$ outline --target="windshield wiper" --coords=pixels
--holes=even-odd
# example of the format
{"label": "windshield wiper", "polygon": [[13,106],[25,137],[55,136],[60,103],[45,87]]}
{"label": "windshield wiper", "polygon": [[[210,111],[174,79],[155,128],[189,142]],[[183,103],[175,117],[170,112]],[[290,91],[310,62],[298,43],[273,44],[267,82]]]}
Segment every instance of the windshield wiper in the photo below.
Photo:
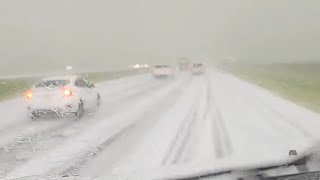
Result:
{"label": "windshield wiper", "polygon": [[[300,157],[297,159],[293,161],[286,163],[282,164],[278,164],[262,167],[250,169],[243,170],[231,169],[219,172],[205,173],[203,173],[191,175],[184,177],[179,177],[167,179],[165,180],[199,180],[208,178],[208,179],[227,174],[237,173],[241,174],[246,173],[245,177],[238,177],[239,180],[242,179],[242,180],[251,179],[268,179],[266,180],[272,179],[276,179],[284,177],[296,176],[299,175],[319,173],[320,175],[320,171],[309,171],[309,170],[306,165],[313,155],[320,153],[318,152],[313,152]],[[290,166],[294,166],[299,172],[300,173],[277,176],[269,176],[264,173],[265,171],[284,167],[288,167]]]}
{"label": "windshield wiper", "polygon": [[320,171],[310,171],[308,172],[304,172],[292,174],[286,175],[275,176],[263,177],[262,175],[262,179],[267,180],[299,180],[303,179],[314,180],[318,180],[320,177]]}

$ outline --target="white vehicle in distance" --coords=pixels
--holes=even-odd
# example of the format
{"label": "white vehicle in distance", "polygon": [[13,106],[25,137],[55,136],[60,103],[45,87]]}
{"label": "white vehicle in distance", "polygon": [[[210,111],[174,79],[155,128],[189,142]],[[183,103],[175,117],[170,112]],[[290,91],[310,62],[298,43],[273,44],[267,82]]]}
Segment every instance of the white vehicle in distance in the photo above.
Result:
{"label": "white vehicle in distance", "polygon": [[59,115],[57,116],[63,117],[66,115],[70,114],[74,115],[78,118],[82,117],[85,111],[92,110],[100,105],[101,101],[100,95],[97,91],[94,84],[90,82],[83,78],[76,76],[64,76],[60,77],[56,77],[48,78],[43,79],[35,84],[31,89],[25,92],[25,98],[27,102],[27,106],[29,113],[30,117],[34,120],[44,116]]}
{"label": "white vehicle in distance", "polygon": [[202,63],[194,63],[192,66],[191,71],[192,73],[198,75],[202,74],[206,72],[206,65]]}
{"label": "white vehicle in distance", "polygon": [[173,77],[175,73],[175,71],[174,67],[167,65],[157,65],[153,67],[151,71],[152,71],[152,75],[156,78],[162,78]]}

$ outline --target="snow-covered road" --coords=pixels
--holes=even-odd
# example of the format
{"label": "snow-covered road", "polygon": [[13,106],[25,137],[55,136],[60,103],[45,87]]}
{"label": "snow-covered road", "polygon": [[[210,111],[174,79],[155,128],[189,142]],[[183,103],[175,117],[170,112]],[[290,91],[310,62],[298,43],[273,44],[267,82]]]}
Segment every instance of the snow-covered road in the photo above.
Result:
{"label": "snow-covered road", "polygon": [[67,174],[77,174],[79,179],[99,177],[103,179],[162,179],[187,176],[207,172],[218,172],[230,169],[244,169],[264,166],[288,161],[294,157],[288,156],[290,150],[295,150],[300,154],[306,153],[309,149],[319,145],[320,135],[320,116],[288,101],[284,100],[261,88],[243,81],[231,75],[215,70],[210,70],[206,74],[193,76],[186,73],[178,74],[174,79],[154,79],[149,75],[140,75],[102,83],[98,87],[102,97],[102,106],[95,112],[91,112],[79,120],[71,118],[63,119],[45,119],[32,122],[27,116],[23,100],[18,99],[0,103],[1,120],[0,125],[0,179],[11,179],[36,175],[53,176],[60,177]]}

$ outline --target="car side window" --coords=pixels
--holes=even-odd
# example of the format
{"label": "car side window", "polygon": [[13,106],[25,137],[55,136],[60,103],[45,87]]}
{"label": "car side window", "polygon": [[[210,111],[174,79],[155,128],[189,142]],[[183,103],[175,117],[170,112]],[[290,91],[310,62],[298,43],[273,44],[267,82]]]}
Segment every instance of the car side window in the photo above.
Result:
{"label": "car side window", "polygon": [[80,87],[87,87],[87,83],[82,79],[78,78],[77,80],[76,78],[75,85],[75,86]]}

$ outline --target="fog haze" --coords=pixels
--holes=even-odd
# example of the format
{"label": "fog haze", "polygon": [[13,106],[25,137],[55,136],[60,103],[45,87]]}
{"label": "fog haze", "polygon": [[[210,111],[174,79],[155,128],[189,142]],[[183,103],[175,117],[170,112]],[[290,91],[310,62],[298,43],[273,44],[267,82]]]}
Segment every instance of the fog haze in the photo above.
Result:
{"label": "fog haze", "polygon": [[78,71],[106,70],[123,68],[135,63],[175,63],[178,57],[206,57],[212,61],[223,56],[231,56],[243,61],[265,62],[310,61],[320,61],[320,22],[320,1],[316,0],[178,0],[39,0],[0,0],[0,68],[1,74],[38,73],[63,69],[65,65],[73,65]]}

